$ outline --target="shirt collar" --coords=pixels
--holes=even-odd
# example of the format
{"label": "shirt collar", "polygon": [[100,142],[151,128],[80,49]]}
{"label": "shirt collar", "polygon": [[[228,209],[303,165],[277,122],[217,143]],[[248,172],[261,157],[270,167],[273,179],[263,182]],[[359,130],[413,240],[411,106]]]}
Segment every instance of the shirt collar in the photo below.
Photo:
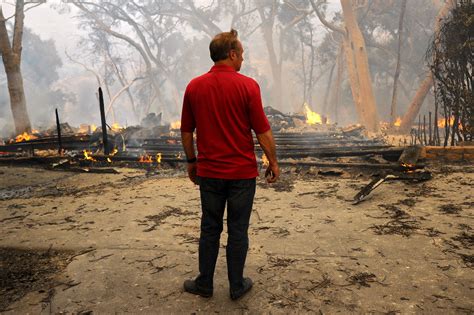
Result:
{"label": "shirt collar", "polygon": [[220,64],[222,65],[216,65],[212,66],[209,72],[236,72],[236,71],[233,67],[226,65]]}

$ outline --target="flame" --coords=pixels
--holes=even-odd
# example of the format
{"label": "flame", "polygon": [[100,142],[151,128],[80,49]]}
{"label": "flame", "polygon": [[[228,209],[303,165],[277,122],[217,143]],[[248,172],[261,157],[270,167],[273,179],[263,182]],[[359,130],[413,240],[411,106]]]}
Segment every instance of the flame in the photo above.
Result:
{"label": "flame", "polygon": [[179,119],[178,121],[172,122],[170,125],[170,129],[180,129],[181,125],[181,121]]}
{"label": "flame", "polygon": [[[438,127],[442,128],[446,127],[446,120],[444,118],[440,118],[438,121]],[[454,117],[451,116],[448,120],[448,122],[449,126],[453,126],[454,125],[454,121],[455,121]]]}
{"label": "flame", "polygon": [[79,127],[78,133],[81,134],[86,134],[93,133],[97,128],[98,127],[92,124],[91,125],[85,124],[81,124]]}
{"label": "flame", "polygon": [[161,163],[162,155],[161,153],[158,153],[156,156],[157,163]]}
{"label": "flame", "polygon": [[80,134],[84,134],[88,133],[89,129],[89,126],[86,124],[80,124],[78,132]]}
{"label": "flame", "polygon": [[94,162],[97,160],[95,159],[89,154],[93,154],[92,153],[91,151],[83,150],[84,158],[85,160],[89,160]]}
{"label": "flame", "polygon": [[399,127],[401,126],[401,120],[402,122],[401,117],[397,117],[396,121],[394,122],[394,126]]}
{"label": "flame", "polygon": [[108,156],[107,158],[107,162],[112,163],[112,161]]}
{"label": "flame", "polygon": [[125,128],[121,127],[118,123],[113,123],[111,127],[110,127],[112,131],[117,132],[121,131],[121,130]]}
{"label": "flame", "polygon": [[152,163],[153,161],[152,156],[148,155],[149,154],[145,154],[141,156],[140,155],[139,162],[142,163]]}
{"label": "flame", "polygon": [[304,107],[306,119],[306,123],[310,125],[318,124],[322,124],[322,120],[321,116],[317,113],[312,111],[309,107],[307,103],[304,103]]}
{"label": "flame", "polygon": [[114,148],[112,152],[108,155],[113,156],[117,153],[118,153],[118,149],[116,148]]}
{"label": "flame", "polygon": [[405,168],[405,170],[404,171],[408,173],[414,173],[414,169],[415,165],[414,164],[402,163],[401,162],[401,166]]}
{"label": "flame", "polygon": [[10,141],[11,143],[14,142],[20,142],[27,141],[39,138],[35,136],[32,134],[28,134],[27,132],[23,132],[25,133],[16,136],[15,139]]}
{"label": "flame", "polygon": [[269,161],[264,152],[262,155],[261,161],[262,159],[263,166],[268,167],[269,165]]}

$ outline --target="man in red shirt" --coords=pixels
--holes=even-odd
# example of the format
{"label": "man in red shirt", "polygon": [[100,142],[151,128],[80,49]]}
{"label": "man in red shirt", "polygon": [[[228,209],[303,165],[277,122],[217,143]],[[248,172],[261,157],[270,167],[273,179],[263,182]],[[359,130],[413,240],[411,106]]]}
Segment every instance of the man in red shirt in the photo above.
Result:
{"label": "man in red shirt", "polygon": [[[269,183],[276,182],[280,173],[276,157],[274,140],[270,126],[263,110],[259,86],[256,81],[239,73],[243,59],[243,48],[237,37],[237,31],[233,30],[215,35],[210,44],[210,55],[215,64],[208,73],[193,79],[187,86],[184,97],[181,121],[181,131],[182,141],[188,164],[188,174],[191,181],[200,185],[202,211],[199,247],[199,274],[195,280],[185,280],[184,291],[206,297],[213,296],[213,277],[219,249],[220,235],[223,229],[223,215],[227,203],[227,215],[228,237],[226,250],[228,275],[231,299],[236,300],[250,290],[253,284],[250,278],[244,278],[243,273],[248,247],[248,226],[254,198],[258,173],[251,129],[255,131],[258,140],[270,163],[265,174]],[[193,133],[196,129],[197,159],[194,148]]]}

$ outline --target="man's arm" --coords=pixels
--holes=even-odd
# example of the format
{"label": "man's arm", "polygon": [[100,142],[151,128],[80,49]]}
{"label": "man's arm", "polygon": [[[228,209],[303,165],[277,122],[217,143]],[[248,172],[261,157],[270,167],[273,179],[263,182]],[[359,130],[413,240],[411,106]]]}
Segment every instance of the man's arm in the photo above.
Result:
{"label": "man's arm", "polygon": [[266,156],[269,161],[269,165],[265,173],[265,177],[270,176],[270,178],[267,178],[267,182],[272,183],[276,181],[279,178],[280,172],[277,160],[275,143],[271,129],[261,134],[256,135],[259,143]]}
{"label": "man's arm", "polygon": [[[183,147],[186,157],[187,160],[191,160],[196,158],[194,147],[194,145],[193,132],[183,132],[182,130],[181,134],[181,138]],[[195,160],[191,163],[187,163],[188,176],[193,183],[197,184],[196,180],[197,172],[197,161]]]}

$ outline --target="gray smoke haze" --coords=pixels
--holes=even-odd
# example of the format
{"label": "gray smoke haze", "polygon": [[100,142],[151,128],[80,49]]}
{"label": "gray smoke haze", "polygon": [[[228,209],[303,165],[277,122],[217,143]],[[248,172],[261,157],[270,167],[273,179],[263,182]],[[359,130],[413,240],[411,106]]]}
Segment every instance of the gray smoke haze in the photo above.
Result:
{"label": "gray smoke haze", "polygon": [[[173,25],[171,18],[162,28],[174,28],[173,32],[154,37],[144,24],[143,30],[148,31],[150,47],[167,69],[152,66],[152,74],[146,77],[146,64],[138,52],[125,42],[97,30],[93,23],[76,7],[64,1],[48,1],[26,13],[25,26],[30,40],[23,41],[24,48],[22,68],[24,75],[28,109],[34,128],[51,126],[54,122],[54,108],[59,108],[62,121],[74,126],[85,123],[98,125],[100,120],[97,99],[98,75],[108,104],[124,86],[123,80],[130,84],[130,95],[124,92],[118,96],[107,117],[110,123],[116,122],[123,126],[139,124],[148,112],[163,113],[164,122],[179,120],[181,101],[185,86],[192,78],[209,70],[212,65],[208,50],[210,36],[195,24],[178,17]],[[279,0],[272,31],[274,50],[281,66],[282,82],[280,99],[276,99],[273,72],[259,14],[255,12],[234,27],[239,31],[245,51],[242,73],[256,79],[260,85],[265,106],[271,106],[283,112],[299,112],[306,101],[317,112],[327,115],[331,121],[343,125],[357,122],[346,70],[343,74],[338,107],[331,103],[334,86],[327,89],[329,80],[335,81],[337,71],[334,66],[338,52],[338,37],[321,24],[314,12],[306,15],[283,36],[280,44],[281,30],[299,16],[292,7]],[[398,1],[384,2],[372,0],[358,12],[366,41],[374,89],[381,119],[388,120],[395,65],[399,8]],[[426,70],[424,66],[424,53],[431,39],[433,22],[438,8],[430,0],[408,1],[405,25],[406,38],[403,43],[401,86],[399,93],[399,116],[403,113]],[[11,136],[14,131],[4,71],[0,69],[0,136]],[[210,9],[206,14],[211,22],[224,31],[230,30],[233,12],[224,10],[214,18]],[[342,25],[340,1],[330,0],[323,9],[329,22]],[[123,23],[113,25],[115,30],[137,40],[131,27]],[[309,12],[312,8],[307,1],[293,1],[294,6]],[[217,3],[213,1],[194,1],[195,5],[203,10]],[[131,8],[126,1],[113,1],[127,13]],[[5,16],[11,16],[14,6],[2,3]],[[105,15],[102,22],[109,26],[113,20]],[[266,6],[263,12],[269,18],[271,11]],[[244,1],[252,7],[256,1]],[[235,2],[224,1],[230,8]],[[40,65],[49,65],[43,70]]]}

